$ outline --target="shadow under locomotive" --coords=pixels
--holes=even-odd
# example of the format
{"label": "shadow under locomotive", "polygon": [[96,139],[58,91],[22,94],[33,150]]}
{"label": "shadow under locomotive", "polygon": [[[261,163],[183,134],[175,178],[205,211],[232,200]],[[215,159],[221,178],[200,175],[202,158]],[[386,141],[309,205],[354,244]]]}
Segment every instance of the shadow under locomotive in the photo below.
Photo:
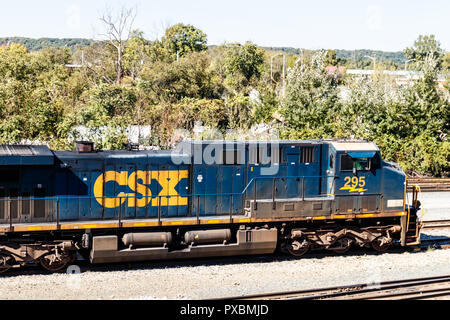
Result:
{"label": "shadow under locomotive", "polygon": [[[344,254],[331,252],[327,250],[318,250],[307,253],[300,258],[284,254],[278,251],[272,254],[256,255],[202,258],[179,259],[159,261],[133,262],[109,264],[105,263],[97,264],[92,264],[81,256],[74,260],[72,265],[77,265],[76,269],[70,268],[60,270],[56,272],[72,274],[74,270],[81,273],[88,272],[110,272],[125,271],[160,270],[175,269],[189,267],[201,267],[227,266],[249,264],[260,264],[289,261],[298,261],[314,259],[337,258],[342,257]],[[417,254],[430,249],[435,250],[440,250],[442,245],[444,250],[448,250],[448,245],[450,245],[450,237],[438,236],[427,236],[423,238],[424,243],[420,248],[414,247],[403,247],[397,246],[386,252],[380,252],[376,250],[368,250],[364,248],[353,247],[345,253],[346,257],[361,257],[400,254],[407,252],[411,254]],[[18,276],[49,275],[54,272],[43,270],[38,266],[30,266],[29,268],[18,271],[11,271],[7,273],[0,274],[0,279],[5,278]]]}

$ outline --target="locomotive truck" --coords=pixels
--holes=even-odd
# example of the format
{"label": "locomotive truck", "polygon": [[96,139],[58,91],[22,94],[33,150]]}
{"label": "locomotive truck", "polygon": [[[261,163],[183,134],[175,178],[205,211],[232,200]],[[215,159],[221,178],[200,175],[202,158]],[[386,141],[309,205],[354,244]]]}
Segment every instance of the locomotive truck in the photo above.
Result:
{"label": "locomotive truck", "polygon": [[183,141],[172,151],[124,150],[109,151],[95,150],[91,142],[78,142],[74,151],[52,151],[47,146],[27,145],[0,145],[0,271],[23,266],[39,264],[51,272],[62,270],[80,256],[94,264],[100,263],[241,255],[270,254],[278,250],[299,257],[309,250],[325,249],[343,254],[354,245],[384,251],[392,245],[417,245],[420,240],[420,225],[417,215],[420,205],[414,188],[410,205],[407,201],[407,177],[397,164],[382,160],[379,148],[374,143],[364,140],[320,140],[297,141]]}

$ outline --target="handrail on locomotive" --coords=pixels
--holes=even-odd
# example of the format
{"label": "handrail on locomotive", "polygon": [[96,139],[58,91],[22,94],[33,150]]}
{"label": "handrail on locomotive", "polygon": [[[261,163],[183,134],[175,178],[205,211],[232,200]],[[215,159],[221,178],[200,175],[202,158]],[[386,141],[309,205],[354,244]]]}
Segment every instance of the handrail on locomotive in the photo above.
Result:
{"label": "handrail on locomotive", "polygon": [[[157,195],[143,195],[139,196],[135,195],[117,195],[113,198],[121,199],[125,199],[124,203],[128,203],[128,199],[139,199],[143,198],[160,199],[156,201],[158,205],[158,222],[161,222],[161,212],[159,208],[161,207],[161,198],[181,197],[198,198],[202,197],[219,196],[219,197],[230,196],[231,203],[233,203],[233,196],[244,196],[253,184],[253,195],[254,207],[256,210],[257,202],[257,180],[272,180],[271,198],[274,206],[275,202],[275,181],[278,179],[282,180],[291,179],[298,181],[301,179],[302,201],[305,201],[305,178],[333,178],[333,180],[340,177],[333,175],[322,175],[320,176],[292,176],[274,177],[266,176],[252,177],[250,181],[246,185],[241,192],[209,193],[195,194],[197,193],[179,195],[181,194]],[[21,201],[25,200],[30,201],[34,200],[43,201],[52,201],[54,205],[56,216],[56,222],[57,229],[59,229],[60,223],[60,208],[59,204],[61,200],[88,199],[108,199],[112,196],[80,196],[56,195],[58,196],[37,198],[29,197],[26,198],[20,197],[16,199],[4,199],[0,198],[0,202],[7,202],[10,209],[9,211],[8,218],[10,230],[13,230],[13,222],[11,206],[13,201]],[[122,205],[120,205],[118,215],[119,227],[121,221],[126,218],[122,217]],[[196,208],[196,216],[199,220],[200,212],[198,205]],[[232,219],[233,214],[232,209],[232,205],[230,205],[230,219]],[[246,201],[244,197],[242,201]],[[325,199],[328,195],[324,196]]]}

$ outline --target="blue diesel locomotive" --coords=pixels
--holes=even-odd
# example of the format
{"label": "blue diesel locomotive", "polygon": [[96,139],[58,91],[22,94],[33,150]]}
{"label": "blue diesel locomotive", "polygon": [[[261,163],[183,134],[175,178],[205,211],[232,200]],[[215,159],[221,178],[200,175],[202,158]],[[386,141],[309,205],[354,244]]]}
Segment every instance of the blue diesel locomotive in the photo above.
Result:
{"label": "blue diesel locomotive", "polygon": [[51,151],[46,146],[12,145],[0,146],[0,271],[39,263],[49,271],[58,271],[70,264],[78,254],[94,263],[273,253],[277,249],[298,257],[311,249],[326,249],[342,253],[354,245],[384,251],[394,243],[402,246],[418,244],[420,231],[417,219],[418,202],[414,192],[411,204],[406,203],[406,176],[397,164],[383,161],[376,144],[363,140],[309,140],[304,141],[183,141],[172,151],[141,151],[137,150],[107,151],[94,150],[92,143],[78,142],[75,151]]}

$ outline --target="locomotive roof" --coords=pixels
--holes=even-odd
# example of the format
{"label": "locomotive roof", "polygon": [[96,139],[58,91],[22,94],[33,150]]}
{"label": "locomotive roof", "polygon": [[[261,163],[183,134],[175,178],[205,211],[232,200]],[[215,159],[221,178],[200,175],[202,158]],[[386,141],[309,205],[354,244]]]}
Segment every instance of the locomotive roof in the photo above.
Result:
{"label": "locomotive roof", "polygon": [[375,151],[373,152],[379,151],[379,148],[374,144],[376,143],[365,141],[364,142],[358,141],[334,141],[330,143],[333,147],[334,147],[336,151]]}
{"label": "locomotive roof", "polygon": [[99,151],[88,152],[66,151],[54,151],[55,156],[59,158],[67,158],[86,159],[90,159],[123,158],[136,158],[145,158],[149,157],[156,158],[169,158],[175,156],[184,156],[177,154],[173,154],[171,150],[97,150]]}
{"label": "locomotive roof", "polygon": [[[49,165],[53,164],[53,155],[57,158],[66,159],[70,158],[75,159],[85,159],[130,158],[141,159],[149,157],[165,159],[174,157],[179,158],[189,157],[188,155],[178,151],[170,150],[102,150],[91,152],[63,151],[53,151],[44,145],[0,145],[0,165],[38,164]],[[324,143],[332,145],[338,151],[379,151],[378,147],[372,142],[364,140],[326,139],[311,139],[309,140],[274,140],[281,145],[304,144],[319,144]],[[254,140],[250,141],[228,140],[192,140],[179,142],[180,144],[189,145],[226,144],[237,144],[241,143],[248,144],[270,143],[272,140]]]}
{"label": "locomotive roof", "polygon": [[48,147],[44,145],[0,145],[0,165],[52,165],[54,160],[52,151]]}
{"label": "locomotive roof", "polygon": [[222,144],[220,143],[227,144],[241,143],[248,144],[255,144],[275,142],[279,144],[287,144],[285,145],[294,144],[320,144],[325,143],[330,144],[335,143],[342,144],[346,143],[353,144],[365,144],[367,143],[374,144],[366,140],[346,139],[309,139],[305,140],[190,140],[182,141],[179,143],[184,144]]}

